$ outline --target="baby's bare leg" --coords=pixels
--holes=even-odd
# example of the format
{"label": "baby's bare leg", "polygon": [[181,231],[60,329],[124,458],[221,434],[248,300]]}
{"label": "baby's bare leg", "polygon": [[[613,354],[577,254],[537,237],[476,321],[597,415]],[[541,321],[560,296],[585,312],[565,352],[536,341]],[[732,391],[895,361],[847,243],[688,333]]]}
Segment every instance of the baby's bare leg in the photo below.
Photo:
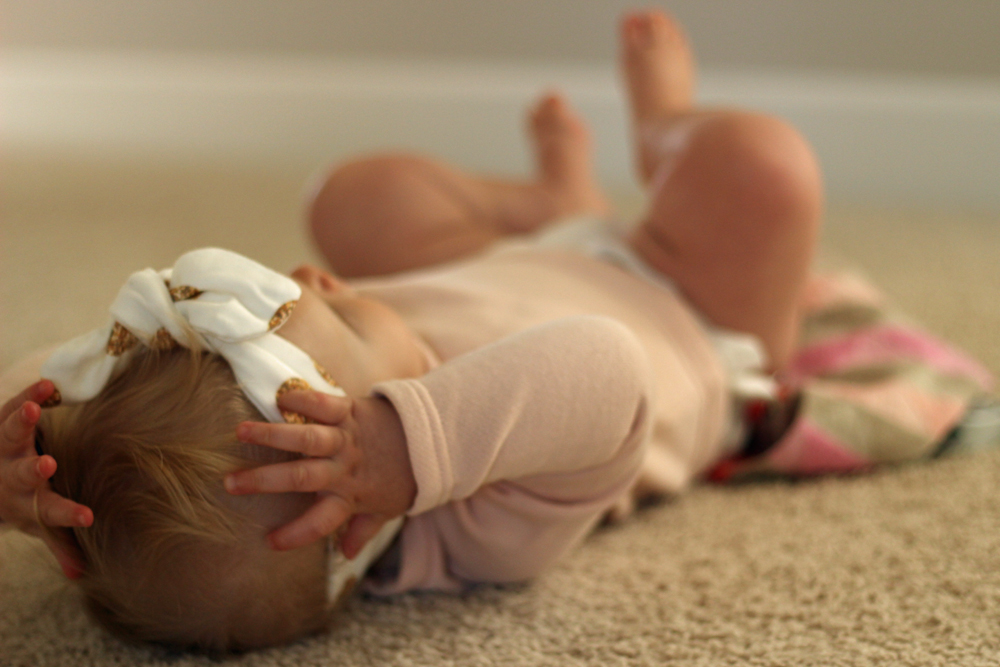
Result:
{"label": "baby's bare leg", "polygon": [[320,250],[339,274],[349,277],[385,274],[451,260],[481,250],[501,237],[531,232],[559,217],[579,213],[606,214],[608,206],[593,177],[589,133],[581,118],[557,94],[543,97],[529,115],[530,134],[535,151],[537,178],[526,181],[504,181],[471,176],[437,161],[413,155],[385,155],[356,160],[333,170],[317,192],[309,212],[310,230]]}
{"label": "baby's bare leg", "polygon": [[650,190],[651,209],[630,239],[635,250],[655,267],[672,278],[694,306],[717,325],[758,335],[767,349],[774,370],[785,365],[793,348],[798,325],[797,303],[812,259],[819,232],[822,203],[821,177],[813,153],[803,138],[785,122],[763,115],[731,110],[700,110],[693,106],[694,61],[680,26],[660,12],[650,11],[626,16],[622,26],[622,62],[629,93],[639,175]]}

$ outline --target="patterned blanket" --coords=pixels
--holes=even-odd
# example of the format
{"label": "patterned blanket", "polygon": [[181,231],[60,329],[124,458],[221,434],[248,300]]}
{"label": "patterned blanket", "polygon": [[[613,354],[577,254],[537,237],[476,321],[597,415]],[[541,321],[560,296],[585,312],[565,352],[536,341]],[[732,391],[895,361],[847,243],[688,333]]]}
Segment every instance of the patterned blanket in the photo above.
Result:
{"label": "patterned blanket", "polygon": [[787,475],[796,476],[859,471],[880,464],[925,459],[957,445],[975,445],[976,434],[1000,435],[1000,414],[995,405],[984,411],[984,400],[995,385],[993,377],[982,365],[953,346],[933,336],[887,304],[885,297],[857,274],[842,272],[815,277],[808,287],[804,302],[804,317],[799,347],[791,364],[780,379],[787,390],[800,396],[797,412],[786,433],[762,455],[725,461],[709,475],[713,481],[727,481],[761,475]]}

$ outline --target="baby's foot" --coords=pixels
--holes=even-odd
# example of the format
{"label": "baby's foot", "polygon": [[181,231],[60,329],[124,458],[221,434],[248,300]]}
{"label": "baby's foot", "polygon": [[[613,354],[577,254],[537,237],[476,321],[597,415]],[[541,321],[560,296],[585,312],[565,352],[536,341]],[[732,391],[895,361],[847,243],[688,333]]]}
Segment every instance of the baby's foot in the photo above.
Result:
{"label": "baby's foot", "polygon": [[650,146],[650,135],[661,131],[674,120],[692,110],[695,79],[694,59],[687,39],[678,23],[660,11],[652,10],[625,15],[621,27],[621,63],[627,87],[640,172],[644,180],[649,180],[656,168],[658,160]]}
{"label": "baby's foot", "polygon": [[583,120],[568,105],[561,95],[549,94],[542,97],[530,113],[530,130],[535,150],[540,185],[552,195],[559,215],[569,215],[581,213],[604,215],[611,209],[594,179],[591,142],[588,129]]}

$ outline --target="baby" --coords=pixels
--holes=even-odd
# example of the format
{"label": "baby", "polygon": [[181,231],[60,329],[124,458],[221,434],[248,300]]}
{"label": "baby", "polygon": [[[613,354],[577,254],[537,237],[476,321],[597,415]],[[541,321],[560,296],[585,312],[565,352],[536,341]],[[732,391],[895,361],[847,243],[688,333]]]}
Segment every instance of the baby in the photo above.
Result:
{"label": "baby", "polygon": [[[68,575],[79,580],[94,616],[123,636],[215,650],[242,649],[284,642],[326,626],[330,611],[370,564],[367,590],[381,594],[529,579],[571,549],[605,516],[625,516],[636,497],[677,493],[721,459],[740,451],[749,436],[739,402],[776,397],[772,374],[788,363],[799,324],[798,309],[820,227],[820,173],[806,141],[783,121],[738,110],[695,108],[693,59],[681,29],[664,14],[647,10],[622,20],[622,55],[639,177],[649,190],[650,209],[635,229],[621,235],[603,223],[609,209],[593,178],[587,129],[559,96],[545,96],[530,117],[539,175],[524,183],[475,178],[422,158],[393,155],[354,162],[332,172],[316,194],[309,217],[315,241],[342,279],[315,267],[298,268],[289,280],[232,253],[210,249],[184,255],[170,274],[136,273],[116,300],[109,327],[72,343],[48,359],[42,379],[10,400],[0,413],[0,519],[45,539]],[[41,413],[58,393],[67,405]]]}

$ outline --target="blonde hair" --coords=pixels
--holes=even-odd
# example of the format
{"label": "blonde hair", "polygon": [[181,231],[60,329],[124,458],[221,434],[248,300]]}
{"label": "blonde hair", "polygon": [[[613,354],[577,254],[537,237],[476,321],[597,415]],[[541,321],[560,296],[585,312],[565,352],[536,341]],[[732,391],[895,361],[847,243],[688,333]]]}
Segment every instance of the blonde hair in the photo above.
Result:
{"label": "blonde hair", "polygon": [[268,548],[264,535],[302,513],[311,502],[311,494],[231,496],[223,490],[222,477],[230,471],[293,458],[290,454],[238,442],[234,430],[239,421],[263,419],[241,392],[227,363],[218,356],[181,349],[162,352],[143,350],[93,401],[48,412],[40,427],[43,449],[57,459],[58,469],[52,480],[54,490],[93,509],[94,525],[73,530],[85,560],[85,571],[79,583],[92,616],[118,636],[216,652],[242,650],[283,643],[327,626],[325,546],[321,543],[283,553]]}

